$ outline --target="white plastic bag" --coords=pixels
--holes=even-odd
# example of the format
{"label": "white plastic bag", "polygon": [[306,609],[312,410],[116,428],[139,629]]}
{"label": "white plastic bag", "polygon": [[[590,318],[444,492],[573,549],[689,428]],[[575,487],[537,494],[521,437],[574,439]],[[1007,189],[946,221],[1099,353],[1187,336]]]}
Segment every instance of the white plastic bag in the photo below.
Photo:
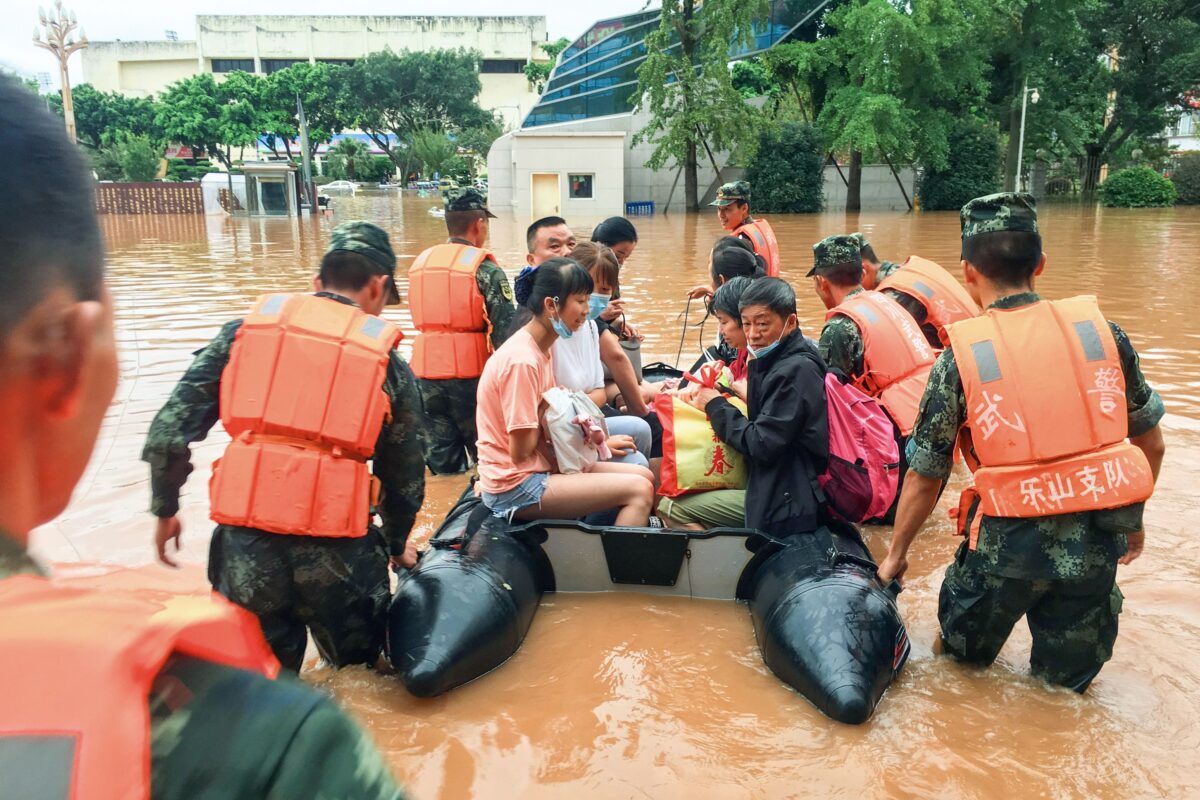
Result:
{"label": "white plastic bag", "polygon": [[596,445],[585,439],[582,429],[572,421],[580,414],[588,415],[596,420],[607,436],[607,429],[603,415],[597,406],[584,392],[573,392],[561,387],[556,387],[544,392],[543,397],[548,406],[545,416],[547,430],[561,474],[569,474],[589,471],[600,458],[599,450]]}

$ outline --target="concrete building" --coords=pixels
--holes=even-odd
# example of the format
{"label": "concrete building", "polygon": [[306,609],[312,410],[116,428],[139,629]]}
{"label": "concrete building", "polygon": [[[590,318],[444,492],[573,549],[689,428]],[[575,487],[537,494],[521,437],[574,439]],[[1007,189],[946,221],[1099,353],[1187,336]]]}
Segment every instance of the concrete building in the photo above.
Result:
{"label": "concrete building", "polygon": [[1168,145],[1181,151],[1200,151],[1200,110],[1189,110],[1183,114],[1179,121],[1167,130]]}
{"label": "concrete building", "polygon": [[236,70],[267,74],[299,62],[351,63],[356,59],[388,47],[395,52],[455,48],[475,49],[482,54],[480,106],[500,114],[509,129],[517,126],[538,100],[522,70],[529,60],[546,60],[540,45],[548,39],[544,16],[338,16],[198,15],[194,40],[128,41],[92,41],[82,53],[83,79],[101,91],[115,91],[134,96],[157,94],[173,82],[205,71],[218,77]]}

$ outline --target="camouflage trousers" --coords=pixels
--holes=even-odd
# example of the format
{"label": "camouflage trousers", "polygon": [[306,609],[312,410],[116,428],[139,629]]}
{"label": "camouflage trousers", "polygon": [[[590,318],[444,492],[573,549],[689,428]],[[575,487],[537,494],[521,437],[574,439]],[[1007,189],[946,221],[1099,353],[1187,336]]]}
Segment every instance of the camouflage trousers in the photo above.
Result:
{"label": "camouflage trousers", "polygon": [[1064,686],[1083,693],[1112,654],[1123,597],[1115,582],[1116,564],[1091,577],[1067,580],[1009,578],[988,573],[968,565],[964,544],[945,574],[939,597],[939,619],[944,650],[959,660],[984,665],[993,663],[1018,620],[1025,615],[1033,640],[1030,663],[1033,674],[1053,684]]}
{"label": "camouflage trousers", "polygon": [[297,673],[301,667],[309,630],[323,659],[337,666],[375,662],[383,644],[387,606],[390,599],[387,549],[381,533],[373,526],[366,536],[355,538],[330,538],[275,534],[242,527],[219,525],[214,532],[210,549],[208,574],[215,591],[259,617],[265,638],[284,667]]}
{"label": "camouflage trousers", "polygon": [[476,444],[477,436],[475,412],[478,379],[430,380],[418,379],[426,418],[425,459],[428,467],[435,474],[457,474],[465,472],[477,458]]}

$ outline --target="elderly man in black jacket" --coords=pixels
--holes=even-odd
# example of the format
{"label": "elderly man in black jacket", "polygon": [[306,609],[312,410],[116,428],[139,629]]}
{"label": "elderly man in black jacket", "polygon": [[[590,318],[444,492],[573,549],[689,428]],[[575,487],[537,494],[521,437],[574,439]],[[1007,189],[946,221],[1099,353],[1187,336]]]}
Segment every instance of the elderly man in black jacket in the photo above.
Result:
{"label": "elderly man in black jacket", "polygon": [[745,507],[746,526],[781,536],[812,531],[819,525],[819,505],[816,494],[816,476],[825,469],[828,458],[828,431],[824,381],[825,367],[813,345],[802,336],[797,321],[795,291],[784,281],[775,277],[756,280],[741,297],[740,310],[751,356],[747,381],[747,417],[716,390],[697,387],[684,396],[688,403],[706,412],[719,439],[748,458],[750,472]]}

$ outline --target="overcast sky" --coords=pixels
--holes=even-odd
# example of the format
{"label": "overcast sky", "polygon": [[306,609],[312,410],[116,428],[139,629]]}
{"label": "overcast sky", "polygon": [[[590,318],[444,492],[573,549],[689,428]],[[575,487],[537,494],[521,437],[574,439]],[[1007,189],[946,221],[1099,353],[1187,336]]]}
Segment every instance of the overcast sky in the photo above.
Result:
{"label": "overcast sky", "polygon": [[[598,19],[637,11],[646,5],[646,0],[612,0],[599,4],[543,0],[444,0],[437,2],[418,0],[385,3],[362,0],[291,0],[278,6],[281,12],[289,14],[341,14],[440,15],[545,15],[550,40],[563,36],[573,40]],[[194,3],[182,3],[159,0],[65,0],[66,7],[73,10],[89,38],[95,40],[163,40],[165,30],[176,30],[181,40],[195,39],[195,14],[223,14],[272,13],[270,4],[255,4],[253,13],[244,0],[200,0]],[[43,71],[50,72],[56,87],[58,82],[57,64],[50,53],[35,46],[32,41],[39,3],[34,0],[3,0],[4,22],[0,29],[0,66],[31,76]],[[71,82],[78,83],[81,77],[80,56],[77,52],[70,61]],[[49,9],[53,2],[41,1]]]}

